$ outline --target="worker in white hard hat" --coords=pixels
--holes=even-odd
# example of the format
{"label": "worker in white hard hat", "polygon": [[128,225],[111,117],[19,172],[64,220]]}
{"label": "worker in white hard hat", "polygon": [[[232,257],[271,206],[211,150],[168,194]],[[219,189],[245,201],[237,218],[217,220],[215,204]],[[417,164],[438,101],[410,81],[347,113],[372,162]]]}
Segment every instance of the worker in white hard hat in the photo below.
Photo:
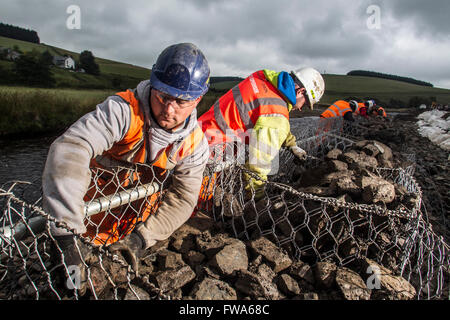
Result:
{"label": "worker in white hard hat", "polygon": [[260,179],[248,178],[248,188],[253,187],[254,190],[263,190],[263,186],[268,174],[273,170],[272,162],[282,146],[289,148],[295,156],[302,159],[306,158],[306,152],[297,146],[295,137],[290,132],[289,114],[290,110],[301,110],[306,105],[311,109],[323,96],[325,89],[324,79],[318,71],[312,68],[300,68],[289,73],[285,71],[280,72],[264,69],[255,72],[231,89],[216,101],[212,107],[199,118],[200,125],[211,147],[220,143],[236,141],[249,146],[249,159],[245,165],[249,170],[258,175]]}

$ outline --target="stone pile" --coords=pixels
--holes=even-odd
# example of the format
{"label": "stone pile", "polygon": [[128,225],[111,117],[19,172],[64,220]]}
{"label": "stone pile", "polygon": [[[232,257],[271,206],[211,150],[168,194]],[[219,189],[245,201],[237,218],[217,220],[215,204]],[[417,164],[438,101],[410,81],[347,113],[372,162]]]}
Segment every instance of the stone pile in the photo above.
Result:
{"label": "stone pile", "polygon": [[363,140],[356,143],[350,148],[344,151],[338,149],[334,149],[328,152],[324,161],[320,166],[305,172],[295,184],[296,190],[324,197],[331,197],[336,198],[342,201],[364,204],[373,204],[384,205],[389,209],[412,209],[417,205],[419,194],[410,193],[402,186],[396,184],[392,181],[383,178],[374,171],[378,167],[391,169],[399,166],[393,155],[392,149],[379,141],[371,140]]}
{"label": "stone pile", "polygon": [[[274,300],[287,299],[311,300],[328,299],[357,300],[380,299],[414,299],[416,292],[413,286],[404,279],[395,275],[389,270],[369,259],[363,259],[352,265],[352,270],[348,267],[338,267],[334,262],[322,262],[312,265],[299,260],[295,261],[283,250],[265,237],[260,237],[246,241],[242,241],[223,233],[221,226],[206,215],[199,214],[192,218],[167,240],[152,248],[146,257],[141,260],[140,275],[148,279],[173,299],[226,300],[241,299],[245,300],[264,299]],[[134,285],[139,293],[141,299],[147,299],[151,296],[143,290],[142,286]],[[121,297],[128,299],[137,299],[128,287]],[[375,271],[367,272],[369,267]]]}

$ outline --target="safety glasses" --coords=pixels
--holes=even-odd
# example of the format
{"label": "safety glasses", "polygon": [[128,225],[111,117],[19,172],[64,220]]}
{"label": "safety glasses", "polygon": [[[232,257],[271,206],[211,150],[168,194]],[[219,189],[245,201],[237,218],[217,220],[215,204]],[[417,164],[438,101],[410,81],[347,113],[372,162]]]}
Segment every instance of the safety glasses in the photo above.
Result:
{"label": "safety glasses", "polygon": [[162,92],[155,89],[153,89],[157,98],[159,102],[165,105],[169,105],[168,104],[173,102],[173,105],[175,105],[177,110],[178,109],[185,109],[191,107],[195,104],[195,99],[194,101],[179,99]]}

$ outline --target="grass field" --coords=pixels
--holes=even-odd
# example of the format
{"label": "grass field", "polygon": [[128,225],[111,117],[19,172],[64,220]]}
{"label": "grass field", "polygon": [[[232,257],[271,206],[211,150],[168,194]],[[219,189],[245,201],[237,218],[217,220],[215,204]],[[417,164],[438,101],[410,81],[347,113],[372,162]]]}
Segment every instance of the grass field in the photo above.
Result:
{"label": "grass field", "polygon": [[22,87],[10,87],[0,86],[0,111],[2,115],[0,118],[0,136],[24,135],[31,136],[36,133],[56,132],[66,128],[83,115],[95,109],[96,105],[101,102],[108,96],[115,93],[114,91],[104,90],[85,90],[63,89],[42,89]]}

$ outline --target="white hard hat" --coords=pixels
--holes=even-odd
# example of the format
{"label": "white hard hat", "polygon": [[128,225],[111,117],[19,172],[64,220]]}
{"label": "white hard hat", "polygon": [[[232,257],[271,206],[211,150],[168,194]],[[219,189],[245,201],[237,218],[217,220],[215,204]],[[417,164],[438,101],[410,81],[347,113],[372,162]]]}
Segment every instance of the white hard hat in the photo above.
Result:
{"label": "white hard hat", "polygon": [[349,103],[350,106],[352,110],[352,112],[356,112],[356,111],[358,108],[358,102],[354,100],[350,100]]}
{"label": "white hard hat", "polygon": [[365,102],[365,106],[370,108],[376,105],[375,101],[373,100],[368,100]]}
{"label": "white hard hat", "polygon": [[319,102],[324,93],[325,89],[325,83],[323,78],[319,72],[313,68],[308,67],[306,68],[302,68],[292,71],[291,74],[295,76],[301,83],[305,87],[309,100],[310,104],[310,108],[313,109],[313,105]]}

